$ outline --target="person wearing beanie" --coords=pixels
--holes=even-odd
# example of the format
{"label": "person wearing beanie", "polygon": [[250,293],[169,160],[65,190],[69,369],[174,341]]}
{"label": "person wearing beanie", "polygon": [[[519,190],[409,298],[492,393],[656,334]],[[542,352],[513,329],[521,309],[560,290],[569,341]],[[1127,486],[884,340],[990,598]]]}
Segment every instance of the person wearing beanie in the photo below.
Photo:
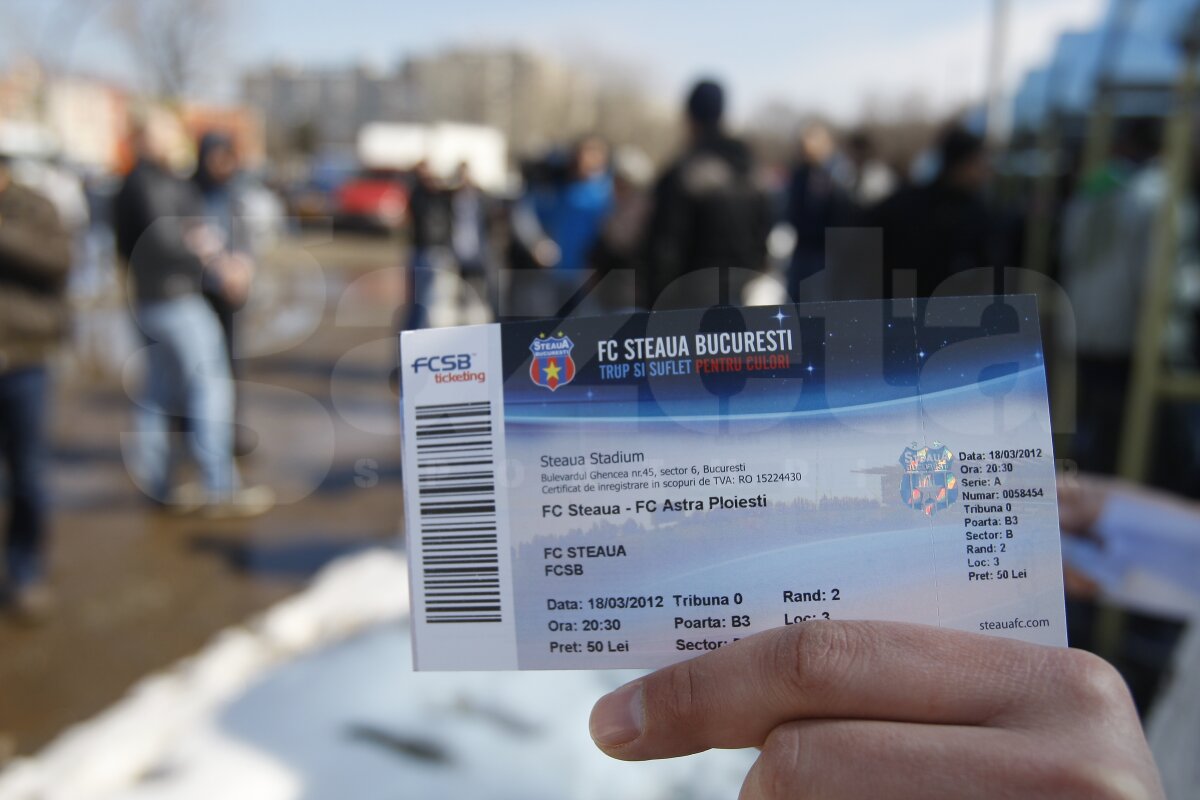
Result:
{"label": "person wearing beanie", "polygon": [[191,181],[199,197],[203,216],[221,240],[221,257],[204,276],[203,295],[216,314],[223,332],[230,373],[235,382],[234,449],[236,455],[246,455],[255,449],[256,438],[250,429],[242,424],[241,399],[236,387],[241,378],[241,351],[239,313],[246,303],[256,265],[255,246],[248,222],[243,187],[239,179],[240,163],[234,139],[224,132],[210,131],[202,135],[198,143],[196,168]]}
{"label": "person wearing beanie", "polygon": [[653,194],[653,208],[646,238],[645,255],[638,263],[638,303],[647,308],[680,308],[741,303],[741,288],[748,279],[765,268],[770,216],[766,195],[755,183],[753,159],[744,143],[724,133],[725,94],[720,84],[708,79],[696,82],[684,102],[689,141],[683,153],[661,174]]}
{"label": "person wearing beanie", "polygon": [[[985,191],[989,175],[988,155],[982,138],[955,125],[944,132],[936,143],[937,169],[931,182],[901,189],[871,213],[870,225],[883,229],[884,297],[930,296],[938,291],[959,294],[989,294],[994,290],[993,270],[1016,263],[1015,244],[1012,227],[987,199]],[[881,287],[860,286],[858,296],[878,297]]]}
{"label": "person wearing beanie", "polygon": [[695,84],[687,99],[686,106],[688,119],[696,126],[702,127],[710,130],[715,130],[719,128],[724,112],[724,91],[719,84],[711,80],[701,80]]}

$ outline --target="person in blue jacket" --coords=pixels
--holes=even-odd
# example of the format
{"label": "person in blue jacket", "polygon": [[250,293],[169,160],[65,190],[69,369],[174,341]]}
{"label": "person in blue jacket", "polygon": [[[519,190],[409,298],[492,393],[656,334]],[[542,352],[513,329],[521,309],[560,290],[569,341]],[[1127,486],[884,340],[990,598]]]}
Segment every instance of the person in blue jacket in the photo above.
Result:
{"label": "person in blue jacket", "polygon": [[525,277],[516,296],[519,306],[535,315],[547,316],[560,313],[586,281],[590,255],[613,204],[613,192],[607,143],[596,137],[585,137],[574,146],[565,175],[530,187],[513,212],[513,234],[539,271]]}

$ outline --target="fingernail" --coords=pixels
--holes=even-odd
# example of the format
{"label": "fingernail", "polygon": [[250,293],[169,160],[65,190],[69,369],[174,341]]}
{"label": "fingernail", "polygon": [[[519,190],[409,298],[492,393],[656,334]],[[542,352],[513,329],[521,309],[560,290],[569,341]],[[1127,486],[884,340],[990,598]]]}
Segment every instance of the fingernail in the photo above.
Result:
{"label": "fingernail", "polygon": [[642,687],[639,681],[624,686],[600,699],[595,706],[591,714],[590,727],[591,736],[597,744],[609,747],[623,745],[639,737],[642,733],[643,723]]}

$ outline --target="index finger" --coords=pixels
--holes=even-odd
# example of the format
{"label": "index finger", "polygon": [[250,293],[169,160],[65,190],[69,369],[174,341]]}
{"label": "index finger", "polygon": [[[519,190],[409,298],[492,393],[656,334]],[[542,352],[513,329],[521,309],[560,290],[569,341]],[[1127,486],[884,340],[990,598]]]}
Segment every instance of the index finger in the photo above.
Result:
{"label": "index finger", "polygon": [[712,749],[759,746],[771,730],[786,721],[821,718],[862,719],[966,725],[984,724],[1016,708],[1027,708],[1032,694],[1053,692],[1053,688],[1036,677],[1063,649],[927,626],[894,623],[813,621],[763,632],[697,658],[673,665],[634,681],[600,700],[592,712],[591,729],[597,744],[611,756],[631,760],[671,757]]}

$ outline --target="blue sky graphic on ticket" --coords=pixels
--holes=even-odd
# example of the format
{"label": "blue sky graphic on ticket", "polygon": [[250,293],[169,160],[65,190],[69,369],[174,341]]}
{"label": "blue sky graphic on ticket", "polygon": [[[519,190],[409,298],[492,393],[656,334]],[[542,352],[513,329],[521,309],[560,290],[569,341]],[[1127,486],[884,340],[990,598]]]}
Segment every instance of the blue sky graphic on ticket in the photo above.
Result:
{"label": "blue sky graphic on ticket", "polygon": [[410,561],[417,669],[527,669],[656,667],[721,647],[760,630],[818,619],[884,619],[931,624],[1049,644],[1066,644],[1054,470],[1041,343],[1034,297],[1011,297],[828,303],[629,314],[509,323],[404,333],[400,345],[407,545]]}

